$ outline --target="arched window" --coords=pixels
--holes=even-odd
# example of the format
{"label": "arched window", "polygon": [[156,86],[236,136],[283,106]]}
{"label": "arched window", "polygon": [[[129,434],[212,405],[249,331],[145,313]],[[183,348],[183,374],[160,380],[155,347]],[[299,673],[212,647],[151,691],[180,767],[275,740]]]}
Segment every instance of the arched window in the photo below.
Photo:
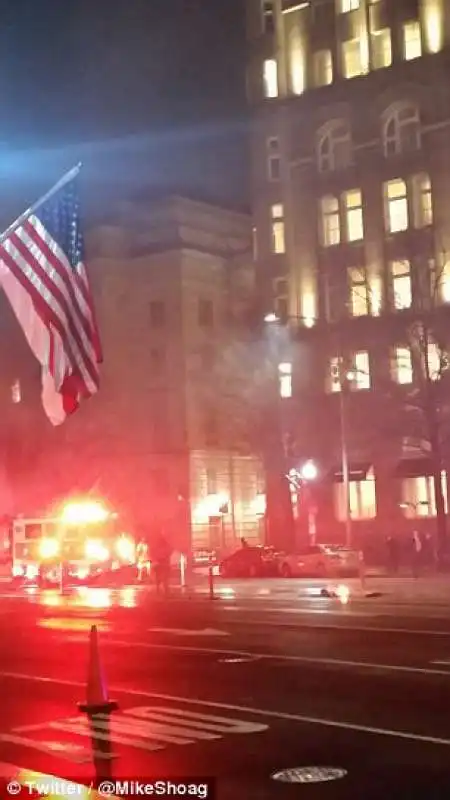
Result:
{"label": "arched window", "polygon": [[348,167],[352,161],[352,146],[350,126],[346,120],[333,120],[325,125],[318,131],[317,138],[317,161],[319,172],[326,172],[339,170]]}
{"label": "arched window", "polygon": [[410,103],[397,103],[386,110],[383,115],[382,128],[383,148],[385,157],[408,153],[419,150],[421,146],[420,114],[417,105]]}

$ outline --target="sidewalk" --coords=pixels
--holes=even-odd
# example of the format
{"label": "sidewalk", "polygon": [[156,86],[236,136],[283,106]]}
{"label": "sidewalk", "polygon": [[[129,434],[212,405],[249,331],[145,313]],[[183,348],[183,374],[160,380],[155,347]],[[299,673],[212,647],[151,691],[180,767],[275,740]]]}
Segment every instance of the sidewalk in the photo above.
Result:
{"label": "sidewalk", "polygon": [[[366,593],[380,594],[384,599],[398,602],[440,604],[448,604],[450,609],[450,575],[427,575],[417,578],[409,576],[373,577],[369,574],[366,578],[365,589]],[[362,593],[360,581],[351,582],[360,593]]]}
{"label": "sidewalk", "polygon": [[[353,598],[373,603],[377,601],[409,604],[448,605],[450,613],[450,575],[428,575],[415,579],[409,575],[390,577],[369,574],[365,577],[364,586],[358,578],[324,580],[306,579],[237,579],[225,580],[217,577],[214,581],[214,594],[219,598],[232,601],[247,600],[259,601],[263,604],[274,602],[288,602],[298,600],[312,601],[320,598],[323,590],[333,590],[340,585],[348,587]],[[172,590],[177,594],[206,599],[210,592],[208,581],[197,575],[194,582],[186,588],[172,584]],[[143,591],[154,592],[154,587],[140,584]]]}
{"label": "sidewalk", "polygon": [[[448,608],[450,615],[450,575],[427,575],[416,579],[410,576],[390,577],[381,577],[368,574],[363,584],[359,578],[349,578],[323,580],[305,579],[279,579],[275,578],[259,579],[238,579],[226,580],[216,577],[214,581],[214,596],[221,600],[230,602],[251,601],[257,609],[258,604],[266,607],[272,603],[277,606],[302,602],[307,604],[320,602],[321,597],[333,596],[338,586],[348,587],[352,599],[368,604],[400,604],[438,606]],[[210,591],[208,580],[199,575],[190,585],[183,587],[175,582],[171,584],[171,593],[173,597],[208,601]],[[87,588],[88,593],[107,592],[118,595],[129,590],[149,597],[156,596],[156,591],[153,585],[144,582],[125,586],[109,585]],[[30,601],[40,602],[41,592],[37,590],[15,588],[2,582],[2,597],[19,597],[27,596]],[[67,591],[75,597],[82,594],[86,589],[67,586]]]}

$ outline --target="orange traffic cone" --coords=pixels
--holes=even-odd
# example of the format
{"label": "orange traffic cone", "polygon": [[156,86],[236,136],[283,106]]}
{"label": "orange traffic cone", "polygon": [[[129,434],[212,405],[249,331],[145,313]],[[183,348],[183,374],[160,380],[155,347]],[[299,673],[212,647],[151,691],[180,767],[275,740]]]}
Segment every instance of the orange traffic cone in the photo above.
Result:
{"label": "orange traffic cone", "polygon": [[88,673],[86,692],[86,702],[78,703],[79,710],[87,714],[90,726],[93,759],[97,783],[110,780],[112,776],[111,767],[111,762],[113,758],[110,725],[110,713],[118,708],[118,703],[109,699],[107,687],[100,659],[97,626],[92,626],[90,631]]}
{"label": "orange traffic cone", "polygon": [[86,693],[86,702],[79,704],[79,709],[90,716],[100,714],[106,714],[118,708],[118,703],[109,699],[107,687],[105,678],[100,659],[97,628],[94,624],[90,629],[89,650],[88,673]]}

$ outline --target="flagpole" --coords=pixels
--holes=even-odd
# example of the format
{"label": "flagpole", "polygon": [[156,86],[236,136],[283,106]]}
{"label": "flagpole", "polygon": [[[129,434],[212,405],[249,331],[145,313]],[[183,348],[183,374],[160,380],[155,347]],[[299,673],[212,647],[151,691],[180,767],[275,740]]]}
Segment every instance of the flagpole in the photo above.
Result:
{"label": "flagpole", "polygon": [[31,206],[24,212],[0,235],[0,246],[33,214],[46,202],[77,176],[81,170],[82,164],[80,163],[70,170],[48,191],[42,196]]}

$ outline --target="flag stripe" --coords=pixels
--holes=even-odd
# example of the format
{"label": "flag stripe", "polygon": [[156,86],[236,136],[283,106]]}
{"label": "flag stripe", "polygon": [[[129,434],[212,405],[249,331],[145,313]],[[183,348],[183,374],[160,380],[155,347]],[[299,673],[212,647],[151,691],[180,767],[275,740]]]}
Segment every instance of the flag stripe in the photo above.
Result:
{"label": "flag stripe", "polygon": [[[79,349],[85,349],[86,355],[91,348],[90,341],[90,331],[86,331],[80,320],[80,315],[75,316],[72,312],[74,309],[74,304],[71,300],[70,293],[67,289],[67,285],[61,279],[59,272],[57,274],[52,268],[50,276],[46,268],[47,261],[43,253],[37,249],[37,245],[33,244],[22,230],[20,233],[20,241],[24,244],[20,251],[23,256],[38,275],[52,294],[66,316],[72,333],[76,340]],[[31,253],[32,259],[27,258],[27,253]],[[96,368],[92,367],[94,375]],[[94,358],[89,359],[93,362]]]}
{"label": "flag stripe", "polygon": [[30,232],[37,240],[44,253],[48,255],[57,265],[58,270],[66,275],[69,283],[74,289],[77,299],[80,311],[89,323],[91,319],[91,302],[89,285],[86,277],[81,288],[77,272],[77,267],[74,269],[71,265],[66,254],[52,238],[46,230],[38,218],[32,216],[29,221]]}
{"label": "flag stripe", "polygon": [[[89,380],[95,388],[96,371],[86,352],[76,329],[67,303],[59,288],[50,279],[47,271],[41,267],[35,253],[23,244],[16,231],[10,238],[11,242],[21,256],[16,255],[16,262],[29,280],[31,275],[35,281],[37,276],[41,283],[41,292],[45,290],[45,297],[47,304],[47,308],[51,308],[55,315],[51,322],[64,338],[64,331],[70,343],[70,351],[72,365],[81,372],[88,392],[90,388]],[[20,256],[22,257],[24,263],[22,265]]]}
{"label": "flag stripe", "polygon": [[11,227],[6,239],[0,247],[0,281],[2,286],[33,353],[41,365],[43,408],[53,425],[58,425],[79,406],[79,398],[94,395],[99,389],[99,365],[101,361],[101,347],[94,306],[84,259],[84,249],[75,179],[59,182],[33,207],[34,211],[27,217],[23,216]]}
{"label": "flag stripe", "polygon": [[68,360],[72,368],[78,372],[82,365],[73,350],[71,337],[65,336],[64,325],[54,308],[54,296],[45,284],[39,279],[38,270],[33,269],[28,260],[26,250],[24,258],[20,250],[21,246],[20,239],[13,234],[4,246],[4,258],[8,267],[24,287],[28,289],[37,308],[39,308],[41,317],[51,333],[53,328],[59,333],[62,339],[66,341],[66,349]]}
{"label": "flag stripe", "polygon": [[[35,241],[34,236],[31,241],[24,230],[20,230],[20,238],[26,249],[33,255],[33,263],[37,263],[36,270],[61,306],[66,315],[71,332],[76,339],[78,348],[92,379],[96,381],[95,354],[92,342],[94,333],[90,321],[86,319],[80,308],[73,287],[70,282],[61,277],[61,271],[54,266],[55,259],[48,246],[44,242],[45,248],[41,250],[41,240]],[[46,266],[50,262],[50,269]]]}
{"label": "flag stripe", "polygon": [[97,318],[90,287],[86,266],[81,261],[76,265],[75,275],[83,292],[90,311],[93,333],[93,346],[97,362],[99,365],[103,359],[102,349]]}
{"label": "flag stripe", "polygon": [[41,224],[37,221],[32,224],[31,221],[24,225],[22,229],[19,229],[21,238],[28,247],[30,238],[39,249],[42,255],[40,261],[41,263],[47,261],[52,269],[48,270],[50,278],[53,270],[64,284],[70,299],[71,305],[77,317],[80,321],[87,335],[91,335],[90,311],[86,302],[80,299],[80,294],[78,288],[77,283],[74,279],[74,273],[62,251],[57,250],[55,242],[53,250],[45,238],[45,230]]}
{"label": "flag stripe", "polygon": [[[27,277],[23,273],[18,264],[10,240],[5,245],[3,249],[2,256],[3,260],[11,273],[15,278],[31,297],[34,307],[42,322],[48,331],[50,336],[52,335],[52,321],[57,323],[53,326],[58,330],[59,326],[52,309],[48,305],[41,291],[39,284],[37,285]],[[72,366],[76,363],[71,355],[69,346],[66,349],[66,358],[68,365]],[[50,358],[50,353],[48,353],[46,358]]]}

